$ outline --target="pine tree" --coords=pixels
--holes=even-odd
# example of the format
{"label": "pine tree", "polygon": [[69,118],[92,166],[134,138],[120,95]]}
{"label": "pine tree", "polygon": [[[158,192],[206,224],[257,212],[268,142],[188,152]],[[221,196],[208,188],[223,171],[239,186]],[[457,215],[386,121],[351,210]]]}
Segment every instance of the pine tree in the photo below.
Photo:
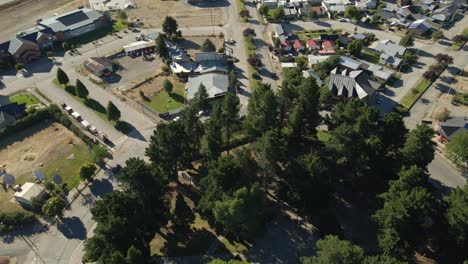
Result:
{"label": "pine tree", "polygon": [[82,82],[78,79],[77,78],[75,87],[77,95],[81,98],[86,99],[89,94],[89,92],[88,90]]}
{"label": "pine tree", "polygon": [[107,108],[107,116],[110,121],[118,121],[120,119],[121,115],[121,113],[119,109],[110,101],[109,102]]}
{"label": "pine tree", "polygon": [[69,83],[69,79],[66,73],[60,68],[58,68],[57,71],[57,75],[56,77],[59,83],[65,85]]}

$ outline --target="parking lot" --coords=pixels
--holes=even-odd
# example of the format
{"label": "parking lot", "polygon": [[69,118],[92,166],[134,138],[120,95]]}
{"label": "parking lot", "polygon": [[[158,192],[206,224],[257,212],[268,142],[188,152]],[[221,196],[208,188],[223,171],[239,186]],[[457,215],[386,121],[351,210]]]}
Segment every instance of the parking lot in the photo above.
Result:
{"label": "parking lot", "polygon": [[137,83],[147,78],[154,76],[161,66],[161,61],[157,55],[153,54],[151,56],[152,59],[148,60],[144,60],[142,56],[136,57],[131,57],[127,56],[126,57],[124,53],[120,53],[110,58],[118,62],[122,66],[121,70],[105,78],[106,86],[113,89],[123,90],[127,90],[133,87]]}

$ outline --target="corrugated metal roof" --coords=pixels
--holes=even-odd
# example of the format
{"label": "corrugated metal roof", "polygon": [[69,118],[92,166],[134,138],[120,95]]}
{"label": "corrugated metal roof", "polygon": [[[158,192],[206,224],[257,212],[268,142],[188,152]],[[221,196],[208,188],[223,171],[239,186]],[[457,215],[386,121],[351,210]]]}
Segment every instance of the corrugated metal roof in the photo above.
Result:
{"label": "corrugated metal roof", "polygon": [[78,9],[56,16],[44,19],[38,23],[43,26],[51,28],[54,32],[70,30],[74,30],[93,23],[103,15],[101,13],[92,9],[84,8],[82,9]]}
{"label": "corrugated metal roof", "polygon": [[187,94],[189,100],[193,99],[194,95],[198,90],[201,83],[205,86],[209,96],[209,98],[213,98],[226,93],[228,89],[229,84],[227,75],[214,73],[205,74],[194,77],[189,77],[187,85]]}

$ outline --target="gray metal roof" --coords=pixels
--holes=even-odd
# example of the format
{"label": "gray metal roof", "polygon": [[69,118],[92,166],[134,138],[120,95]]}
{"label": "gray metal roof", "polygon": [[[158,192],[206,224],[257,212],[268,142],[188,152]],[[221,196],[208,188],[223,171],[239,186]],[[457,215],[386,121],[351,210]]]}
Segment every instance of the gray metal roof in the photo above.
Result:
{"label": "gray metal roof", "polygon": [[228,90],[229,83],[227,75],[214,73],[205,74],[194,77],[188,77],[187,90],[188,100],[193,99],[194,95],[198,90],[201,83],[205,86],[209,96],[209,98],[213,98],[225,94]]}
{"label": "gray metal roof", "polygon": [[339,60],[339,64],[342,66],[355,70],[359,69],[361,67],[363,63],[359,61],[353,59],[345,56],[340,56]]}
{"label": "gray metal roof", "polygon": [[15,37],[10,40],[10,45],[8,51],[11,54],[15,54],[18,49],[20,49],[22,45],[26,43],[30,43],[35,45],[35,43],[31,41],[16,37]]}
{"label": "gray metal roof", "polygon": [[387,54],[393,56],[403,56],[406,50],[406,48],[402,46],[398,45],[394,43],[390,40],[383,40],[381,41],[377,41],[373,43],[372,42],[371,48],[376,50]]}
{"label": "gray metal roof", "polygon": [[452,139],[455,135],[465,131],[468,130],[468,123],[466,118],[462,116],[455,116],[457,117],[452,117],[446,121],[440,124],[441,129],[444,134],[445,138]]}
{"label": "gray metal roof", "polygon": [[95,10],[86,8],[81,8],[83,9],[78,9],[56,16],[44,19],[38,23],[43,26],[51,28],[55,32],[61,31],[74,30],[93,23],[99,19],[103,14]]}
{"label": "gray metal roof", "polygon": [[337,96],[343,96],[347,98],[356,97],[360,99],[364,99],[369,96],[373,95],[378,88],[379,88],[380,84],[371,80],[371,76],[362,70],[350,72],[346,70],[340,74],[336,73],[330,75],[329,88],[330,91]]}

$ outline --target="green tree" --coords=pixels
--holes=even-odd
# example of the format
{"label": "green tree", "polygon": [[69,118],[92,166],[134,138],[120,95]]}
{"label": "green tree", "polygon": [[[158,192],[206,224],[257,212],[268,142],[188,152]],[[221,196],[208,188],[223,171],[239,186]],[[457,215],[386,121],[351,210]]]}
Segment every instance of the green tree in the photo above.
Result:
{"label": "green tree", "polygon": [[443,199],[447,206],[447,209],[445,213],[445,220],[448,225],[448,229],[451,239],[455,240],[456,244],[461,245],[466,245],[468,241],[468,185],[466,185],[462,188],[458,188],[454,189],[451,193],[443,198]]}
{"label": "green tree", "polygon": [[264,16],[268,14],[269,8],[266,4],[261,4],[259,8],[258,9],[260,14]]}
{"label": "green tree", "polygon": [[46,216],[51,217],[57,216],[61,217],[62,213],[62,212],[66,206],[66,202],[60,197],[54,196],[56,197],[52,197],[42,206],[42,211]]}
{"label": "green tree", "polygon": [[325,60],[325,61],[317,63],[313,66],[314,71],[319,75],[321,79],[326,79],[329,75],[331,70],[332,71],[337,66],[339,61],[339,57],[338,55],[334,55]]}
{"label": "green tree", "polygon": [[256,137],[269,130],[278,128],[277,115],[278,117],[278,103],[275,95],[271,89],[269,84],[260,83],[253,91],[247,107],[248,114],[244,123],[246,129],[249,134]]}
{"label": "green tree", "polygon": [[56,77],[59,83],[65,85],[69,83],[69,79],[66,73],[60,68],[57,69],[57,73]]}
{"label": "green tree", "polygon": [[210,260],[209,264],[248,264],[250,263],[246,261],[232,260],[226,261],[219,259],[215,259],[211,261]]}
{"label": "green tree", "polygon": [[167,79],[165,79],[163,83],[163,88],[169,96],[172,93],[173,89],[173,85],[171,81]]}
{"label": "green tree", "polygon": [[274,175],[278,167],[277,162],[283,159],[285,156],[286,145],[282,139],[280,139],[275,131],[270,130],[264,133],[255,143],[255,151],[258,155],[259,164],[263,169],[265,188],[267,187],[268,179],[267,179],[269,175]]}
{"label": "green tree", "polygon": [[414,53],[410,51],[406,51],[403,56],[403,60],[407,63],[412,64],[416,62],[417,58],[417,57]]}
{"label": "green tree", "polygon": [[348,6],[346,6],[345,11],[345,16],[348,18],[358,20],[360,19],[360,13],[356,6],[352,5]]}
{"label": "green tree", "polygon": [[162,28],[164,33],[168,35],[170,35],[177,34],[178,26],[177,22],[174,18],[170,16],[166,16],[162,24]]}
{"label": "green tree", "polygon": [[379,255],[377,256],[367,256],[365,259],[364,264],[409,264],[406,262],[402,262],[390,256],[386,255]]}
{"label": "green tree", "polygon": [[71,48],[70,44],[67,42],[63,42],[62,44],[62,48],[66,51],[70,50]]}
{"label": "green tree", "polygon": [[231,70],[229,74],[229,86],[233,88],[235,88],[237,85],[238,80],[237,77],[236,72],[235,74],[234,70]]}
{"label": "green tree", "polygon": [[172,214],[172,218],[173,222],[176,227],[181,228],[188,229],[190,226],[195,220],[195,215],[184,199],[184,197],[182,194],[178,193],[176,199],[175,207],[174,210]]}
{"label": "green tree", "polygon": [[414,129],[409,132],[407,139],[401,151],[405,164],[412,165],[414,164],[422,168],[424,168],[432,161],[434,157],[435,143],[431,140],[434,135],[434,130],[427,125],[421,124]]}
{"label": "green tree", "polygon": [[403,46],[404,47],[410,47],[414,45],[414,37],[412,33],[409,33],[402,37],[399,43],[399,45]]}
{"label": "green tree", "polygon": [[163,36],[161,34],[156,38],[155,43],[155,51],[164,62],[168,56],[168,49],[165,41]]}
{"label": "green tree", "polygon": [[86,162],[88,163],[83,164],[80,168],[79,174],[81,179],[83,180],[92,181],[93,178],[92,178],[95,173],[97,169],[97,168],[94,163]]}
{"label": "green tree", "polygon": [[114,105],[112,101],[109,101],[107,107],[107,118],[111,121],[117,121],[120,119],[121,115],[121,113],[119,109]]}
{"label": "green tree", "polygon": [[202,140],[202,146],[201,151],[204,156],[209,160],[217,159],[220,155],[222,150],[223,141],[222,136],[221,109],[221,105],[219,102],[214,104],[213,108],[210,115],[210,119],[205,123],[205,134]]}
{"label": "green tree", "polygon": [[206,52],[215,52],[216,50],[216,48],[212,41],[208,38],[206,38],[201,47],[201,51]]}
{"label": "green tree", "polygon": [[252,175],[247,173],[243,169],[238,159],[230,155],[226,155],[214,160],[210,160],[208,164],[208,172],[206,176],[201,179],[201,183],[206,189],[205,193],[200,200],[199,207],[203,212],[210,212],[214,207],[214,203],[222,198],[222,194],[231,195],[234,191],[247,185],[252,182]]}
{"label": "green tree", "polygon": [[440,30],[436,30],[438,31],[434,31],[432,34],[432,36],[431,36],[434,41],[438,41],[440,39],[444,37],[443,32]]}
{"label": "green tree", "polygon": [[85,85],[78,79],[77,78],[75,87],[77,95],[81,98],[86,99],[88,97],[89,93],[89,92]]}
{"label": "green tree", "polygon": [[279,38],[275,38],[274,41],[274,47],[275,49],[279,49],[281,44],[281,40]]}
{"label": "green tree", "polygon": [[107,148],[104,146],[100,144],[94,144],[92,148],[91,161],[94,163],[98,164],[103,162],[105,158],[110,158],[111,156]]}
{"label": "green tree", "polygon": [[326,237],[318,241],[317,242],[317,257],[301,257],[301,264],[328,264],[332,263],[349,264],[362,264],[364,261],[364,253],[363,249],[358,246],[354,245],[348,241],[342,240],[335,236],[327,235]]}
{"label": "green tree", "polygon": [[358,56],[361,54],[361,51],[363,47],[363,43],[364,44],[362,40],[354,40],[350,43],[349,43],[347,48],[349,53],[357,57]]}
{"label": "green tree", "polygon": [[239,121],[239,112],[240,108],[239,103],[239,99],[232,93],[228,92],[225,96],[223,101],[221,119],[223,124],[226,129],[226,142],[228,147],[227,148],[228,154],[229,154],[231,131],[233,126],[237,124]]}
{"label": "green tree", "polygon": [[177,179],[177,172],[180,165],[187,165],[190,160],[187,156],[188,152],[186,150],[188,149],[184,125],[180,122],[171,122],[169,123],[161,123],[159,124],[151,137],[149,146],[146,150],[146,155],[154,165],[158,166],[172,179]]}
{"label": "green tree", "polygon": [[148,260],[147,256],[144,256],[142,252],[134,246],[133,245],[127,250],[126,261],[128,264],[137,263],[147,263],[148,261]]}
{"label": "green tree", "polygon": [[389,152],[396,155],[398,149],[402,147],[404,143],[406,138],[406,134],[408,131],[405,126],[402,116],[394,112],[386,114],[380,127],[380,131],[382,142],[387,150]]}
{"label": "green tree", "polygon": [[308,11],[307,16],[309,19],[314,20],[318,19],[319,18],[319,14],[314,10],[313,11],[312,9]]}
{"label": "green tree", "polygon": [[275,9],[274,8],[272,12],[271,11],[271,16],[274,21],[279,21],[283,19],[284,19],[285,15],[285,11],[283,7],[279,7]]}
{"label": "green tree", "polygon": [[254,237],[260,234],[264,228],[264,223],[263,214],[266,202],[266,198],[264,192],[256,182],[251,188],[244,187],[234,192],[233,196],[224,196],[222,201],[216,202],[213,212],[216,221],[222,224],[225,230],[234,234],[239,237]]}
{"label": "green tree", "polygon": [[307,58],[302,56],[299,56],[295,58],[295,63],[296,63],[298,68],[303,69],[307,68],[308,66],[308,60]]}
{"label": "green tree", "polygon": [[200,147],[202,138],[204,134],[204,128],[198,116],[198,110],[194,107],[188,107],[181,113],[181,117],[180,121],[183,125],[186,138],[185,146],[187,147],[185,150],[185,155],[190,159],[196,158],[200,153]]}
{"label": "green tree", "polygon": [[209,95],[207,91],[205,86],[201,83],[200,84],[197,91],[194,95],[192,101],[192,105],[193,103],[194,107],[200,110],[205,110],[209,109],[210,104],[209,99]]}
{"label": "green tree", "polygon": [[446,156],[453,162],[458,166],[462,167],[466,167],[468,162],[468,131],[464,131],[464,132],[458,134],[454,136],[452,140],[447,144],[446,151]]}

